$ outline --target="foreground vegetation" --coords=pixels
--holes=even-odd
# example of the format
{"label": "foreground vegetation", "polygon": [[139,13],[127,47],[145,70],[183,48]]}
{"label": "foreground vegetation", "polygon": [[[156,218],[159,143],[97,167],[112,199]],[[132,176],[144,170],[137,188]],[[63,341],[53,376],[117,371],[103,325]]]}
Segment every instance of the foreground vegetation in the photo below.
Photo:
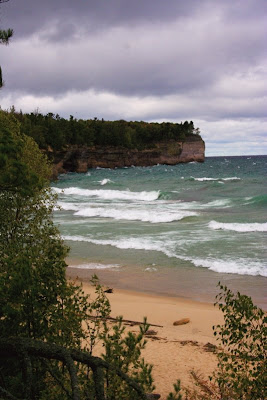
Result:
{"label": "foreground vegetation", "polygon": [[[145,345],[144,334],[148,327],[146,323],[142,326],[138,335],[123,335],[123,328],[119,319],[113,330],[109,329],[104,319],[110,312],[109,303],[96,279],[92,282],[96,289],[96,298],[93,302],[83,292],[80,286],[69,282],[65,275],[67,249],[60,237],[58,230],[53,224],[52,215],[56,200],[49,187],[50,169],[45,157],[31,138],[21,134],[18,121],[11,115],[0,111],[0,339],[6,343],[12,337],[30,339],[60,346],[66,349],[74,349],[87,352],[92,355],[96,342],[101,339],[104,345],[103,358],[113,369],[107,369],[105,377],[107,398],[135,399],[136,390],[117,377],[113,370],[119,370],[132,376],[132,380],[138,383],[141,392],[150,392],[153,388],[150,367],[140,357],[141,348]],[[10,392],[18,398],[47,399],[67,399],[72,383],[68,369],[62,364],[62,360],[55,357],[44,362],[43,359],[23,357],[23,348],[20,357],[12,357],[7,361],[6,351],[0,360],[1,386],[4,391]],[[76,369],[79,388],[85,399],[95,396],[94,374],[93,370],[82,364]],[[29,393],[29,373],[31,382]]]}
{"label": "foreground vegetation", "polygon": [[[146,394],[153,391],[152,367],[142,359],[141,352],[146,343],[145,336],[148,326],[145,320],[137,334],[126,333],[120,318],[111,326],[105,318],[110,314],[110,304],[96,277],[92,279],[96,294],[94,301],[85,295],[81,286],[68,281],[65,274],[67,250],[52,219],[56,199],[49,186],[50,167],[45,157],[31,137],[23,134],[16,114],[0,111],[0,399],[50,399],[54,400],[75,399],[137,400],[147,398]],[[218,369],[210,382],[205,382],[195,375],[198,387],[196,391],[183,390],[182,396],[180,381],[175,385],[173,393],[169,395],[168,400],[195,399],[227,399],[261,400],[266,399],[266,317],[263,311],[254,305],[249,297],[233,293],[224,286],[219,286],[218,305],[224,314],[225,325],[214,327],[215,335],[219,338]],[[100,341],[103,346],[102,358],[94,357],[95,346]]]}

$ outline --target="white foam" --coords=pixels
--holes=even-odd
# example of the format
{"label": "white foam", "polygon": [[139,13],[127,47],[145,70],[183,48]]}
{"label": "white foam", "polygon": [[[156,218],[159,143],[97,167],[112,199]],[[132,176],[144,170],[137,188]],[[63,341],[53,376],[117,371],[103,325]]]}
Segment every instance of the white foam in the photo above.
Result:
{"label": "white foam", "polygon": [[219,179],[216,178],[211,178],[205,177],[201,178],[197,178],[191,177],[196,181],[212,181],[216,180],[215,181]]}
{"label": "white foam", "polygon": [[51,188],[57,193],[65,195],[72,195],[88,197],[95,197],[108,200],[130,200],[149,201],[153,201],[158,199],[160,191],[153,191],[145,192],[147,191],[137,192],[126,191],[112,190],[100,190],[102,189],[97,190],[83,189],[75,187],[70,187],[63,190],[55,187]]}
{"label": "white foam", "polygon": [[177,211],[164,209],[162,210],[155,209],[153,210],[136,208],[138,209],[122,209],[106,207],[88,207],[73,213],[77,216],[90,217],[94,217],[111,218],[117,220],[141,221],[145,222],[156,223],[167,223],[184,219],[184,218],[199,215],[195,212],[187,211]]}
{"label": "white foam", "polygon": [[96,270],[105,269],[113,269],[121,267],[117,264],[108,264],[90,263],[83,263],[85,264],[74,265],[70,265],[68,266],[72,268],[85,269],[98,269]]}
{"label": "white foam", "polygon": [[74,203],[58,201],[57,204],[59,209],[62,209],[68,211],[77,211],[79,210],[79,206],[78,205]]}
{"label": "white foam", "polygon": [[198,267],[203,267],[219,273],[232,273],[244,275],[250,275],[255,276],[259,275],[267,277],[267,271],[262,263],[245,259],[232,260],[228,259],[224,260],[212,259],[189,259],[193,264]]}
{"label": "white foam", "polygon": [[113,183],[110,179],[106,178],[100,181],[97,182],[99,182],[101,186],[106,185],[108,183]]}
{"label": "white foam", "polygon": [[200,182],[205,181],[236,181],[242,179],[237,177],[220,178],[211,178],[207,177],[197,178],[191,177],[196,181],[202,181]]}
{"label": "white foam", "polygon": [[211,221],[208,225],[210,229],[217,230],[229,230],[239,232],[266,232],[267,230],[267,223],[222,223],[215,221]]}
{"label": "white foam", "polygon": [[255,276],[259,275],[267,277],[267,270],[262,262],[245,259],[231,260],[233,259],[227,259],[205,258],[207,259],[184,256],[175,252],[176,241],[165,243],[160,240],[160,238],[156,239],[151,238],[128,238],[104,240],[98,239],[94,239],[90,237],[76,236],[63,236],[64,240],[87,242],[98,245],[108,245],[125,250],[130,249],[137,250],[156,251],[161,252],[168,257],[173,257],[193,263],[197,267],[207,268],[215,272],[222,273],[231,273],[245,275],[251,275]]}
{"label": "white foam", "polygon": [[149,267],[145,268],[145,271],[149,272],[153,272],[157,271],[157,268],[153,267]]}
{"label": "white foam", "polygon": [[219,207],[226,208],[230,207],[231,201],[232,200],[226,199],[217,199],[219,200],[215,200],[210,202],[203,205],[204,207],[208,206],[206,207]]}
{"label": "white foam", "polygon": [[237,177],[230,177],[228,178],[222,178],[223,181],[234,181],[241,180],[241,178]]}
{"label": "white foam", "polygon": [[62,237],[65,240],[72,241],[87,242],[98,245],[109,245],[121,249],[128,249],[143,250],[158,251],[162,251],[161,245],[158,241],[154,241],[151,239],[143,238],[139,238],[117,239],[110,240],[100,239],[94,239],[90,237],[81,236],[77,235],[70,236],[66,235]]}
{"label": "white foam", "polygon": [[206,203],[202,203],[194,201],[188,202],[177,202],[176,205],[180,209],[203,209],[212,207],[219,208],[226,208],[231,207],[232,202],[231,201],[230,199],[219,199]]}

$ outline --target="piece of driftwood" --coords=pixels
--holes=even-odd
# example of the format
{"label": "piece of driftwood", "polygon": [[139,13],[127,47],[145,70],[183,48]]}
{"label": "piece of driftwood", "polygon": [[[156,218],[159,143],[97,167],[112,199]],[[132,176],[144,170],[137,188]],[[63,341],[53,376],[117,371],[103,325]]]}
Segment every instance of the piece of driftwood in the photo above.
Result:
{"label": "piece of driftwood", "polygon": [[[127,323],[131,325],[142,325],[143,323],[144,322],[134,321],[135,320],[122,319],[122,322]],[[152,324],[153,323],[148,323],[149,326],[158,327],[163,327],[162,325]],[[106,319],[113,321],[117,321],[117,318],[111,317],[107,317]]]}
{"label": "piece of driftwood", "polygon": [[[90,316],[87,318],[94,320],[94,319],[107,320],[115,322],[119,320],[118,319],[113,317],[105,317],[105,318],[98,316]],[[125,319],[121,319],[122,322],[128,324],[132,326],[137,325],[142,325],[143,323],[143,322],[131,320]],[[147,324],[150,326],[163,328],[163,326],[161,325],[154,324],[150,323]]]}

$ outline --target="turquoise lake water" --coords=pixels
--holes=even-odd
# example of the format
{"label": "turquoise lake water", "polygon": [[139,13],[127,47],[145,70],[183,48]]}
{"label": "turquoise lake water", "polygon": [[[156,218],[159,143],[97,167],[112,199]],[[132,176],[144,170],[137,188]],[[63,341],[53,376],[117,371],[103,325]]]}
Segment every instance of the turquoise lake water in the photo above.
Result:
{"label": "turquoise lake water", "polygon": [[267,187],[266,183],[267,163],[267,156],[246,157],[208,157],[204,163],[191,163],[172,166],[161,165],[150,167],[136,167],[116,169],[94,169],[85,174],[70,173],[59,177],[58,181],[52,184],[53,190],[59,194],[58,203],[62,209],[55,211],[55,221],[70,249],[70,262],[77,270],[82,269],[90,275],[94,272],[104,274],[119,286],[132,289],[172,295],[178,295],[196,299],[212,301],[216,293],[216,283],[220,280],[229,286],[252,296],[257,303],[267,307],[265,294],[267,271],[266,253],[267,223]]}

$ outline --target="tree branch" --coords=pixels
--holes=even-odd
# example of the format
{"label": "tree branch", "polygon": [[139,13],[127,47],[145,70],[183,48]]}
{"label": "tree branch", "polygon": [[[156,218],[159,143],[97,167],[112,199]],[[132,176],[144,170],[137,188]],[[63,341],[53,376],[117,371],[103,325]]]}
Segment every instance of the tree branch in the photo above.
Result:
{"label": "tree branch", "polygon": [[74,349],[68,349],[55,344],[25,338],[13,337],[15,338],[1,339],[0,342],[0,356],[9,357],[15,357],[25,351],[30,355],[47,359],[52,359],[60,361],[67,365],[71,379],[72,385],[72,395],[73,400],[77,400],[80,398],[78,390],[77,373],[74,363],[74,361],[79,362],[88,366],[93,370],[97,370],[99,368],[113,371],[125,382],[136,391],[140,399],[144,400],[148,399],[139,384],[119,369],[115,367],[98,357],[92,356],[87,352]]}

